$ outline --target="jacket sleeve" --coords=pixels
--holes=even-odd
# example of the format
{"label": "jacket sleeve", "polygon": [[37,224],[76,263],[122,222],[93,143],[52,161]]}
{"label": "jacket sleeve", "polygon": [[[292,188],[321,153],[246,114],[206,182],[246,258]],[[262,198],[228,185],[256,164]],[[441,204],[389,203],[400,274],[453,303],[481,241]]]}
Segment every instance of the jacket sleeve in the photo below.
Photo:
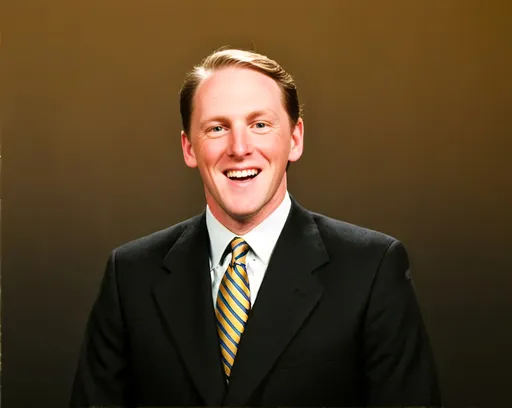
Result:
{"label": "jacket sleeve", "polygon": [[87,323],[84,340],[81,349],[76,373],[72,389],[70,407],[111,406],[128,406],[128,398],[127,393],[129,389],[127,362],[127,337],[120,306],[116,270],[115,251],[109,258],[98,296],[94,304]]}
{"label": "jacket sleeve", "polygon": [[437,407],[442,405],[435,363],[430,343],[421,314],[410,273],[407,253],[403,245],[398,241],[393,241],[386,250],[375,276],[366,312],[364,327],[364,348],[368,406],[422,406]]}

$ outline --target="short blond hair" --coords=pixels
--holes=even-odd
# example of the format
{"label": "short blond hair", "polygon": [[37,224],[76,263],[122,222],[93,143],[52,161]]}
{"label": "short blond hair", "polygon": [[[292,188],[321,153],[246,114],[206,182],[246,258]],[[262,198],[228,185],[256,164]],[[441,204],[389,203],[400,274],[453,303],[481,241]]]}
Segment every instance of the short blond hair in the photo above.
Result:
{"label": "short blond hair", "polygon": [[180,110],[182,121],[183,130],[189,137],[191,117],[193,110],[193,99],[198,86],[205,78],[217,70],[230,67],[236,67],[250,69],[261,73],[269,77],[275,81],[282,91],[283,103],[289,117],[291,125],[294,126],[302,115],[302,110],[299,103],[297,90],[295,82],[292,76],[286,71],[275,61],[264,55],[251,51],[236,49],[222,49],[216,51],[209,55],[198,65],[186,74],[180,93]]}

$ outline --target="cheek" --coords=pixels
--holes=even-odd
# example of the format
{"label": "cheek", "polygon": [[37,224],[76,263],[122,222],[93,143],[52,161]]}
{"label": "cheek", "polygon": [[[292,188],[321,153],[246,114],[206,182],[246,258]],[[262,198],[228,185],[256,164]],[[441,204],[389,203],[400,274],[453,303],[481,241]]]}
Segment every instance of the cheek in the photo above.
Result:
{"label": "cheek", "polygon": [[207,168],[215,167],[222,159],[225,150],[222,145],[219,141],[207,140],[200,147],[199,154],[201,163],[203,167],[209,167]]}
{"label": "cheek", "polygon": [[267,137],[262,137],[257,145],[259,150],[267,159],[272,160],[278,160],[287,158],[291,149],[291,143],[290,138],[287,134],[286,136],[273,134],[268,134]]}

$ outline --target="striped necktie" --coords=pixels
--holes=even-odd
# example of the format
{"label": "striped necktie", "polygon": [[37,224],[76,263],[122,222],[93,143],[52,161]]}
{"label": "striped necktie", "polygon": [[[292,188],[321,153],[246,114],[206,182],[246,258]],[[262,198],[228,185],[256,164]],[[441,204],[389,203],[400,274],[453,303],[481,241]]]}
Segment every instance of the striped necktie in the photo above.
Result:
{"label": "striped necktie", "polygon": [[248,244],[240,237],[236,237],[231,241],[232,259],[224,275],[218,291],[216,306],[217,328],[220,342],[222,363],[227,379],[229,379],[240,340],[248,318],[248,314],[251,307],[249,283],[246,267],[245,259],[249,248]]}

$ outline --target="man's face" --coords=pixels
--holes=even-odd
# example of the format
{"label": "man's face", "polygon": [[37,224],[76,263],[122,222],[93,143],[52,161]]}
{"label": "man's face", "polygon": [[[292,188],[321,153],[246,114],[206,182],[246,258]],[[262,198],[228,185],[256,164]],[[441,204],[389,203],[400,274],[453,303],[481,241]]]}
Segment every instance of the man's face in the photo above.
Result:
{"label": "man's face", "polygon": [[190,167],[198,167],[204,184],[207,203],[218,220],[226,226],[248,224],[257,225],[279,206],[286,191],[286,167],[288,161],[294,162],[301,157],[303,146],[303,123],[301,119],[293,129],[283,104],[281,90],[274,80],[258,72],[248,69],[230,67],[215,72],[200,83],[195,95],[189,138],[182,132],[181,138],[185,162]]}

